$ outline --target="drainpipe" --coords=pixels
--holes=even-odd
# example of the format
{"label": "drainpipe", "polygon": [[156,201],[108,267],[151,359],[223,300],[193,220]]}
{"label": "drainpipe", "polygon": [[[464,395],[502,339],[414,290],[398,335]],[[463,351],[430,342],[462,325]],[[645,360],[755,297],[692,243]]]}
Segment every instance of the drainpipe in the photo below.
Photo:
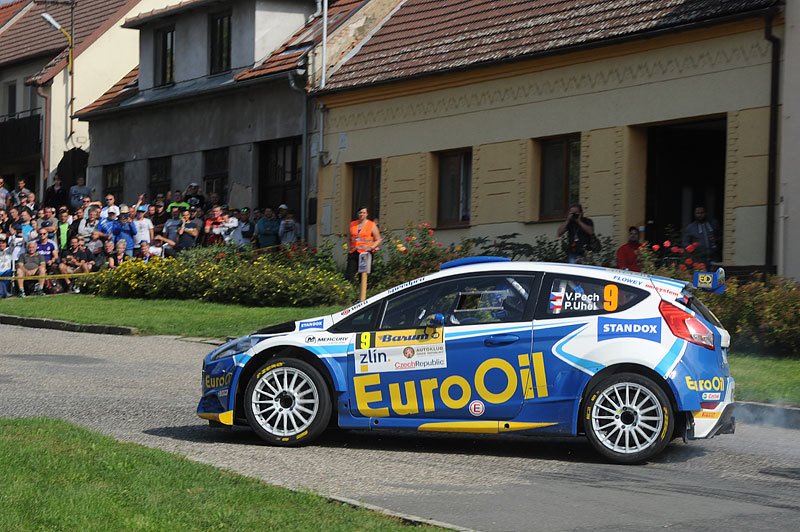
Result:
{"label": "drainpipe", "polygon": [[51,118],[50,113],[49,96],[43,90],[42,86],[36,85],[36,94],[43,100],[42,108],[44,111],[44,122],[42,134],[42,143],[43,147],[42,158],[42,162],[43,170],[40,179],[40,191],[43,199],[46,182],[49,176],[50,166],[50,132],[51,126],[50,122]]}
{"label": "drainpipe", "polygon": [[308,117],[309,97],[307,92],[303,86],[298,85],[296,77],[304,77],[307,72],[307,66],[305,58],[302,63],[294,70],[289,75],[289,82],[291,89],[303,93],[303,110],[302,157],[303,161],[301,175],[301,195],[300,216],[302,235],[303,240],[307,242],[308,228],[307,217],[306,213],[307,209],[308,174],[309,170],[309,153],[308,140],[309,136]]}
{"label": "drainpipe", "polygon": [[775,236],[775,211],[777,183],[777,159],[779,95],[781,40],[773,34],[774,13],[769,13],[765,19],[765,31],[764,36],[771,44],[772,49],[769,121],[767,188],[766,250],[765,255],[765,282],[768,277],[774,264]]}
{"label": "drainpipe", "polygon": [[322,58],[321,79],[319,89],[324,90],[326,83],[326,72],[327,40],[328,16],[328,0],[323,0],[323,23],[322,46]]}

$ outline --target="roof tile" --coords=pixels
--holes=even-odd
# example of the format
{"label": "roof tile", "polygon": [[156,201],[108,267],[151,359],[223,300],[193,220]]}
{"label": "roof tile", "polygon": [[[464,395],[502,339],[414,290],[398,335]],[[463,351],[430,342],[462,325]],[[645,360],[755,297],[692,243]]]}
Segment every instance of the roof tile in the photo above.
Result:
{"label": "roof tile", "polygon": [[19,12],[25,5],[32,0],[17,0],[10,3],[0,6],[0,27],[1,27]]}
{"label": "roof tile", "polygon": [[406,0],[400,8],[352,57],[330,76],[327,90],[338,90],[414,77],[555,52],[576,46],[652,32],[754,11],[782,4],[782,0]]}

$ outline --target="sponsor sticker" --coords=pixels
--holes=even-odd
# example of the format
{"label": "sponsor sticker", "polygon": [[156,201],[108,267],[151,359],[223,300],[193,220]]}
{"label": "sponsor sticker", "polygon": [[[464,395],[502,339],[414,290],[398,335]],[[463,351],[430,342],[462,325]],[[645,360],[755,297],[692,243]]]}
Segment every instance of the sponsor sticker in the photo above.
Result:
{"label": "sponsor sticker", "polygon": [[721,398],[721,393],[719,392],[704,392],[701,397],[703,401],[719,401]]}
{"label": "sponsor sticker", "polygon": [[324,319],[316,319],[318,320],[304,321],[299,322],[299,332],[307,329],[321,329],[324,323]]}
{"label": "sponsor sticker", "polygon": [[447,360],[445,348],[443,343],[428,345],[411,345],[388,347],[378,347],[355,351],[355,374],[396,372],[447,368]]}
{"label": "sponsor sticker", "polygon": [[305,342],[309,344],[315,344],[317,340],[318,339],[314,336],[308,336],[305,338]]}
{"label": "sponsor sticker", "polygon": [[482,401],[478,400],[473,400],[469,405],[469,410],[470,414],[477,417],[482,415],[485,411],[485,405]]}
{"label": "sponsor sticker", "polygon": [[633,319],[625,319],[607,318],[602,316],[598,318],[598,341],[602,341],[619,338],[636,338],[656,342],[660,342],[661,338],[661,318]]}
{"label": "sponsor sticker", "polygon": [[711,379],[701,379],[695,380],[686,375],[685,379],[686,385],[689,390],[696,391],[719,391],[721,392],[725,390],[725,379],[721,377],[714,377]]}
{"label": "sponsor sticker", "polygon": [[331,336],[327,336],[324,334],[320,335],[310,335],[306,336],[304,340],[308,344],[312,345],[321,344],[338,344],[349,343],[350,335]]}

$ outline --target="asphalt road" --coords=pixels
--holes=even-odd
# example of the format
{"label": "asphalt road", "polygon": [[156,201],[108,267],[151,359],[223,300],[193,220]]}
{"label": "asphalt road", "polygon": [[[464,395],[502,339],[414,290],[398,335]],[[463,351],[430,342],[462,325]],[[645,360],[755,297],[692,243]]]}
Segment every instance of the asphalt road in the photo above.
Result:
{"label": "asphalt road", "polygon": [[290,449],[267,447],[248,429],[214,430],[193,415],[198,398],[201,359],[211,346],[162,337],[124,337],[61,332],[0,326],[0,415],[14,417],[45,416],[66,419],[113,436],[178,453],[197,460],[260,478],[271,483],[360,501],[395,511],[481,530],[640,530],[653,527],[692,531],[731,528],[735,530],[800,530],[800,431],[740,424],[736,434],[688,444],[674,443],[656,460],[643,466],[620,466],[603,463],[583,439],[503,439],[333,431],[312,447]]}

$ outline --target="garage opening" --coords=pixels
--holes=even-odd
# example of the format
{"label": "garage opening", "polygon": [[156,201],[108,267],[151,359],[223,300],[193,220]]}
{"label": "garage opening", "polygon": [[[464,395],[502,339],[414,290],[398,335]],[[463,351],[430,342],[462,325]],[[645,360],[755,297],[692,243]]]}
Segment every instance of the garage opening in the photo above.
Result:
{"label": "garage opening", "polygon": [[648,127],[648,143],[646,205],[646,238],[653,243],[666,241],[681,242],[682,230],[694,219],[694,209],[698,206],[706,207],[707,219],[717,223],[719,242],[714,259],[720,262],[722,255],[722,237],[723,231],[726,137],[727,120],[723,118]]}

